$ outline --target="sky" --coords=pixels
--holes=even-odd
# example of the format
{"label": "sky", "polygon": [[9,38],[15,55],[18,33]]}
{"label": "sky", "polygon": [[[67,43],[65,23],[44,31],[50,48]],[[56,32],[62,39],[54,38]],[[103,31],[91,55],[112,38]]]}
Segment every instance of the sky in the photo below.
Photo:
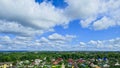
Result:
{"label": "sky", "polygon": [[119,15],[120,9],[120,0],[69,0],[0,0],[0,50],[10,51],[11,50],[19,50],[40,51],[120,51],[120,13]]}

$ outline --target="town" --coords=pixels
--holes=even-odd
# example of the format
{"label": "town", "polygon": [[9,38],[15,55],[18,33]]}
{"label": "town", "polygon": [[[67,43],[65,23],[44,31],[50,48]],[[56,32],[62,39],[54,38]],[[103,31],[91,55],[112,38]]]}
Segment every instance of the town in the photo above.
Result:
{"label": "town", "polygon": [[114,52],[116,53],[112,52],[16,52],[8,53],[4,52],[6,53],[0,53],[0,68],[120,68],[120,53],[118,52]]}

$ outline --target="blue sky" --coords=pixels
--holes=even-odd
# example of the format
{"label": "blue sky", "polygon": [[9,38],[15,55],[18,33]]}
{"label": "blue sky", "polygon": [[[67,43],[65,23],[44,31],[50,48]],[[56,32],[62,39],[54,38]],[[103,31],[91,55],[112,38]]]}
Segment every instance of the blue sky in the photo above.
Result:
{"label": "blue sky", "polygon": [[70,0],[15,0],[17,1],[9,0],[1,0],[0,3],[0,50],[28,50],[51,51],[75,51],[73,50],[81,51],[85,50],[94,51],[119,51],[120,45],[120,13],[119,15],[120,9],[120,1],[118,0],[92,0],[94,1],[88,0],[76,0],[78,1]]}

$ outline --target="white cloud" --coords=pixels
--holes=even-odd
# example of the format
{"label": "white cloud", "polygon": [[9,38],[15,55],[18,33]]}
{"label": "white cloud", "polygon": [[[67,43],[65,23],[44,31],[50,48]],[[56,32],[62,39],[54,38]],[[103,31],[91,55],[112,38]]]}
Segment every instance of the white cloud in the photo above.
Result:
{"label": "white cloud", "polygon": [[91,26],[91,22],[97,19],[95,18],[97,17],[90,17],[84,20],[81,20],[80,23],[83,28],[86,28]]}
{"label": "white cloud", "polygon": [[[16,36],[16,37],[12,38],[9,36],[6,35],[6,36],[0,36],[0,44],[2,46],[2,49],[1,50],[24,50],[25,49],[25,50],[62,50],[62,47],[64,47],[67,46],[69,44],[69,41],[72,41],[74,37],[75,38],[75,36],[72,35],[66,35],[64,36],[57,33],[54,33],[54,34],[48,36],[48,37],[42,37],[40,39],[36,39],[34,37],[23,37],[23,36]],[[54,34],[56,34],[64,38],[64,40],[59,37],[55,39],[52,38],[52,39],[49,39],[49,36],[52,36],[53,35],[54,36]],[[33,39],[34,39],[34,40]],[[65,40],[66,39],[66,40]],[[68,40],[69,39],[69,40]]]}
{"label": "white cloud", "polygon": [[86,18],[92,15],[92,16],[96,14],[99,8],[99,0],[91,0],[93,1],[89,0],[80,0],[76,1],[72,0],[66,0],[66,1],[68,4],[69,5],[66,9],[66,14],[69,14],[67,15],[74,19],[75,17],[75,19],[78,18],[76,19]]}
{"label": "white cloud", "polygon": [[[37,28],[39,28],[41,30],[52,28],[57,25],[61,25],[65,27],[66,27],[68,23],[69,25],[69,21],[77,19],[80,19],[80,23],[82,27],[87,28],[91,28],[97,30],[108,29],[106,28],[117,26],[115,25],[120,25],[120,18],[119,20],[120,14],[119,15],[120,9],[120,0],[107,0],[109,1],[103,0],[92,0],[94,1],[88,0],[81,0],[77,1],[71,0],[65,0],[65,2],[69,4],[68,5],[65,9],[59,9],[55,7],[49,2],[43,2],[39,4],[37,3],[33,0],[15,0],[17,1],[11,0],[0,0],[0,20],[7,20],[5,21],[10,22],[16,25],[16,24],[12,22],[16,22],[20,25],[28,28],[33,30]],[[101,19],[97,19],[100,17],[101,17]],[[104,23],[105,25],[102,24]],[[5,26],[7,26],[6,24]],[[10,31],[12,31],[11,29]],[[27,29],[26,31],[28,31]]]}
{"label": "white cloud", "polygon": [[[71,45],[69,44],[72,44],[68,41],[73,41],[74,38],[70,39],[72,40],[67,40],[68,39],[70,38],[66,38],[66,40],[62,40],[61,39],[57,40],[59,39],[55,39],[53,40],[49,39],[49,35],[48,37],[42,37],[39,39],[35,39],[33,42],[33,38],[29,37],[16,36],[15,38],[12,38],[8,36],[0,36],[0,48],[3,48],[0,50],[16,50],[14,49],[19,50],[25,50],[23,49],[28,50],[59,50],[57,51],[61,50],[66,51],[73,50],[71,51],[75,50],[79,50],[79,51],[83,50],[87,50],[90,51],[88,50],[92,51],[91,50],[95,51],[93,50],[102,51],[119,51],[120,45],[120,38],[118,38],[107,40],[98,40],[96,41],[92,40],[88,42],[80,42],[79,44]],[[66,36],[60,35],[64,37]]]}
{"label": "white cloud", "polygon": [[51,28],[57,25],[61,25],[69,23],[68,22],[67,18],[62,14],[62,10],[56,8],[50,3],[43,2],[39,4],[37,2],[36,4],[34,0],[15,0],[17,1],[11,0],[0,0],[0,19],[3,20],[14,21],[18,22],[23,25],[26,26],[30,26],[32,27],[46,29]]}
{"label": "white cloud", "polygon": [[88,44],[95,45],[97,45],[97,42],[92,40],[88,42]]}
{"label": "white cloud", "polygon": [[85,44],[84,45],[85,50],[86,49],[93,50],[103,51],[102,50],[106,51],[104,50],[109,51],[116,51],[114,50],[119,51],[120,45],[120,38],[114,38],[116,39],[104,40],[98,40],[96,41],[92,40],[88,42],[84,43],[85,42],[80,42],[80,46],[76,46],[79,47],[81,50],[81,45]]}
{"label": "white cloud", "polygon": [[43,37],[39,40],[37,41],[48,43],[49,41],[47,38]]}
{"label": "white cloud", "polygon": [[83,47],[87,46],[86,45],[86,43],[82,42],[80,42],[80,46]]}
{"label": "white cloud", "polygon": [[106,17],[103,17],[103,18],[93,23],[93,26],[95,30],[99,30],[106,29],[109,27],[112,27],[118,24],[113,20],[110,19]]}
{"label": "white cloud", "polygon": [[[115,50],[118,47],[120,47],[120,40],[119,38],[115,39],[99,41],[94,41],[92,40],[86,43],[84,42],[76,43],[76,45],[81,45],[79,49],[79,46],[69,46],[69,45],[76,36],[72,35],[63,35],[56,33],[52,34],[47,37],[42,37],[39,39],[37,39],[33,38],[37,35],[40,35],[44,33],[44,32],[53,31],[54,31],[53,27],[57,26],[55,25],[60,25],[66,27],[68,27],[68,24],[73,20],[80,19],[80,23],[83,28],[88,28],[96,30],[101,30],[109,28],[109,27],[120,26],[120,13],[119,15],[120,9],[120,0],[76,0],[65,0],[68,4],[68,6],[64,9],[59,9],[54,6],[49,2],[43,2],[39,4],[37,3],[33,0],[0,0],[0,33],[4,33],[7,36],[0,36],[0,48],[5,49],[27,49],[54,50],[56,49],[61,50],[65,48],[68,50],[78,50],[82,49],[85,50],[90,48],[90,50],[93,49],[101,49],[101,50],[106,48],[108,49],[110,48]],[[15,34],[15,38],[11,38],[9,35],[8,37],[7,34]]]}
{"label": "white cloud", "polygon": [[55,33],[53,34],[48,37],[50,40],[70,40],[76,37],[77,36],[71,35],[67,35],[63,36],[57,33]]}
{"label": "white cloud", "polygon": [[5,37],[0,37],[0,41],[3,43],[7,42],[11,42],[11,40],[9,36],[3,36]]}
{"label": "white cloud", "polygon": [[57,33],[55,33],[51,35],[50,34],[49,39],[54,40],[66,40],[64,39],[66,38],[61,35]]}
{"label": "white cloud", "polygon": [[[56,33],[54,33],[52,34],[47,37],[43,37],[39,40],[37,41],[40,43],[41,43],[42,50],[46,50],[46,49],[49,50],[57,50],[58,51],[66,49],[65,48],[66,46],[66,48],[71,46],[71,44],[70,44],[73,39],[77,37],[73,35],[63,35]],[[44,48],[45,49],[43,49],[43,48]],[[50,49],[47,49],[48,48]]]}
{"label": "white cloud", "polygon": [[11,34],[19,35],[26,36],[32,36],[36,34],[41,34],[45,31],[43,30],[39,30],[29,27],[22,26],[22,25],[16,22],[11,22],[3,20],[0,20],[0,32],[2,33],[4,33],[8,34],[6,33]]}
{"label": "white cloud", "polygon": [[[106,28],[117,26],[117,25],[120,26],[120,17],[119,19],[120,15],[119,13],[120,11],[120,0],[91,0],[93,1],[89,0],[80,0],[76,1],[72,0],[66,0],[66,1],[68,4],[68,6],[65,11],[66,16],[67,16],[72,20],[76,19],[80,19],[80,23],[82,27],[86,28],[90,28],[91,30],[91,28],[95,30],[99,30],[108,29]],[[101,19],[98,18],[102,17],[101,18]],[[103,25],[104,24],[106,25]]]}

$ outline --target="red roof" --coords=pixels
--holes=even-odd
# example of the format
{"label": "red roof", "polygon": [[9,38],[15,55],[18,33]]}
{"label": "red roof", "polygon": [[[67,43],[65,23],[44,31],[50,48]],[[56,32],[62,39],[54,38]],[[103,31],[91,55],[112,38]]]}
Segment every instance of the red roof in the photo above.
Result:
{"label": "red roof", "polygon": [[56,61],[54,61],[53,64],[55,64],[55,65],[59,63]]}
{"label": "red roof", "polygon": [[73,62],[73,59],[68,59],[68,62]]}
{"label": "red roof", "polygon": [[60,61],[64,60],[61,58],[56,59],[59,61]]}
{"label": "red roof", "polygon": [[80,63],[84,62],[82,59],[80,59],[78,60],[76,61]]}

